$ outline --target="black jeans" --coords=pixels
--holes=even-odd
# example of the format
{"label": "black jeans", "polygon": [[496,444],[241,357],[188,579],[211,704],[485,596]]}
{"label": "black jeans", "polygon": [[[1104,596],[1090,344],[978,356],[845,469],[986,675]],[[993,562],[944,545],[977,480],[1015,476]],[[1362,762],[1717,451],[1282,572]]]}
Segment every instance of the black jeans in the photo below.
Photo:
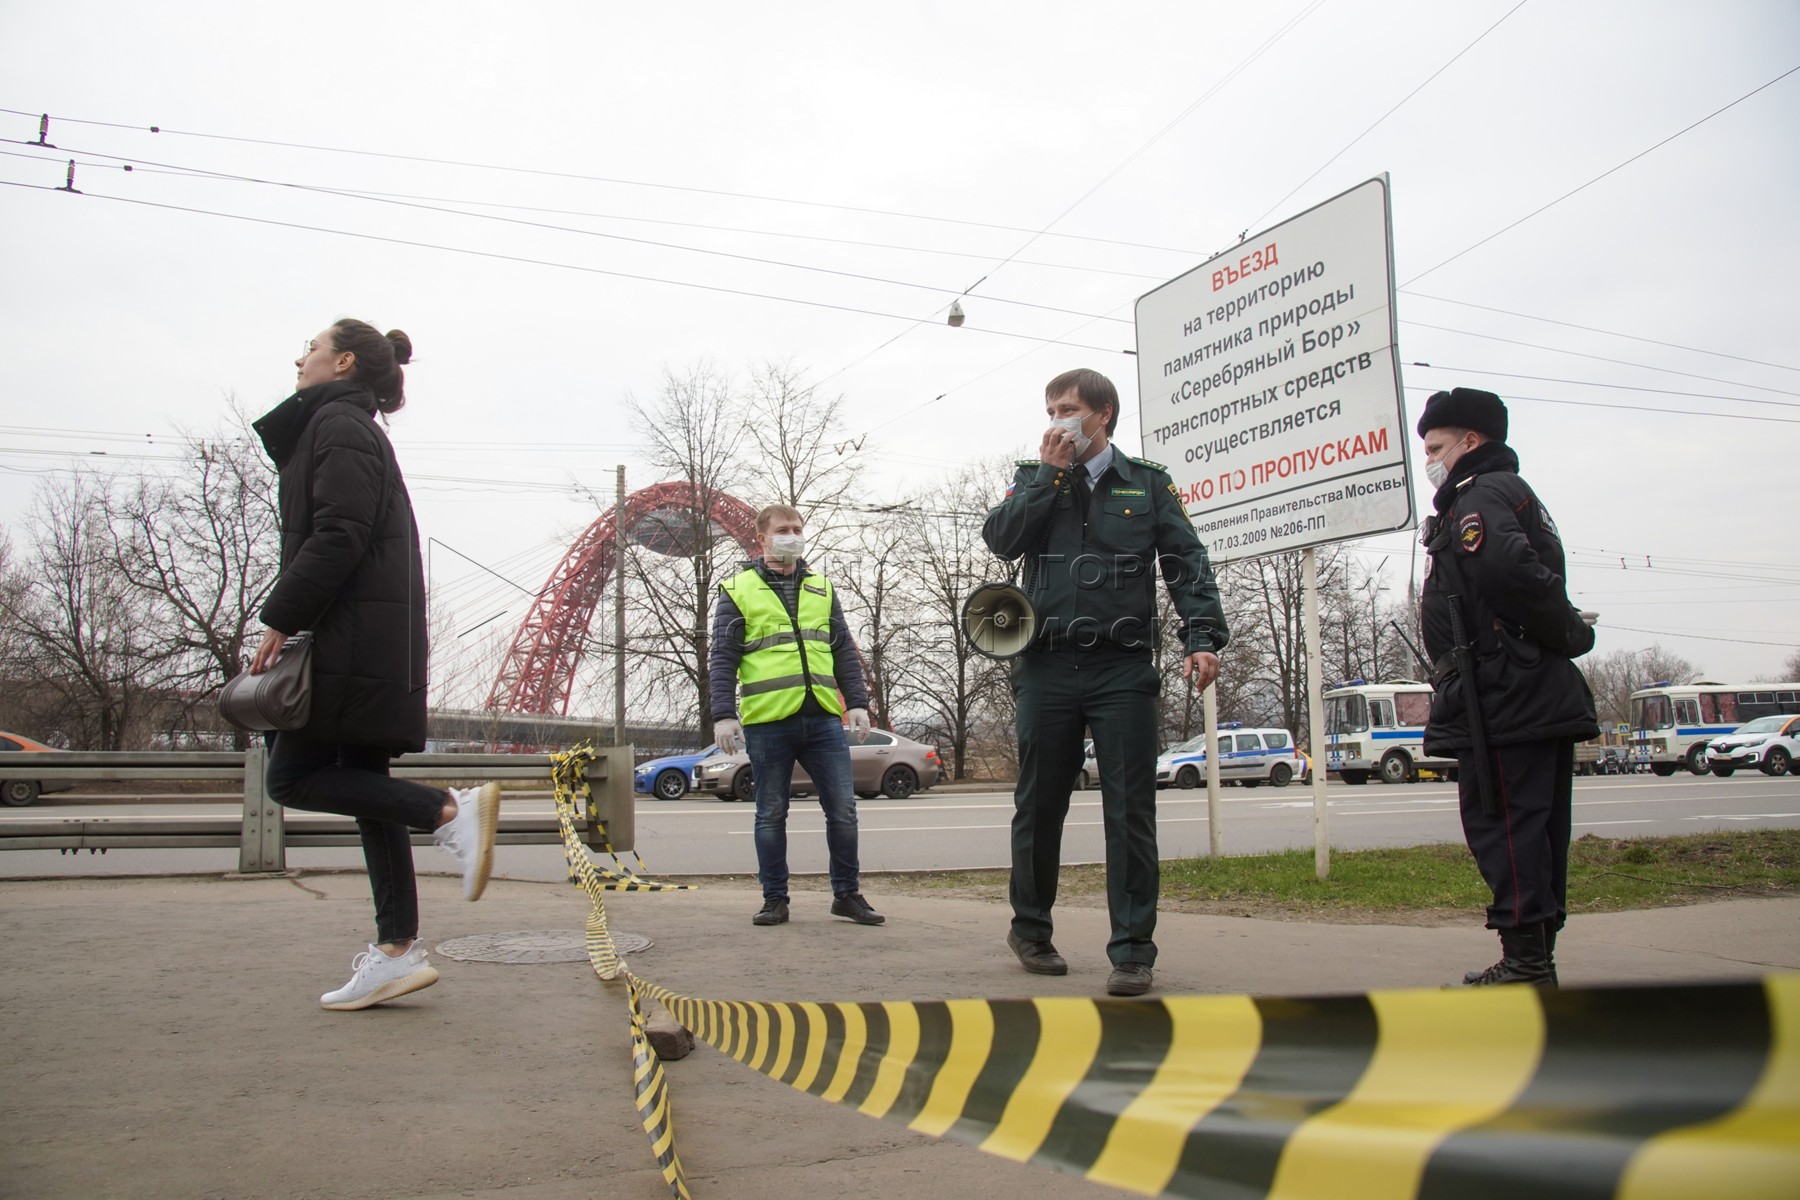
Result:
{"label": "black jeans", "polygon": [[388,776],[391,753],[382,748],[312,740],[297,732],[279,732],[272,736],[264,781],[269,797],[286,807],[355,817],[359,829],[376,912],[379,943],[406,941],[418,936],[418,906],[410,830],[434,830],[447,798],[442,790]]}

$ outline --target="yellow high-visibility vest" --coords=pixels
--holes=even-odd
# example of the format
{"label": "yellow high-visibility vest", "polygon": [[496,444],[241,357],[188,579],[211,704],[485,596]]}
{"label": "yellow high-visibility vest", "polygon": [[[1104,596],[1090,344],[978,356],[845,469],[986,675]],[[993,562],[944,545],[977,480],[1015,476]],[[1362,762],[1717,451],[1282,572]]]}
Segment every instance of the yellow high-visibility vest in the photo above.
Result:
{"label": "yellow high-visibility vest", "polygon": [[835,681],[833,652],[830,644],[831,584],[823,575],[809,574],[799,582],[796,618],[791,618],[781,598],[753,567],[721,583],[721,590],[731,597],[743,619],[744,654],[737,669],[741,688],[740,720],[747,725],[777,721],[798,712],[809,690],[828,714],[841,716],[844,711]]}

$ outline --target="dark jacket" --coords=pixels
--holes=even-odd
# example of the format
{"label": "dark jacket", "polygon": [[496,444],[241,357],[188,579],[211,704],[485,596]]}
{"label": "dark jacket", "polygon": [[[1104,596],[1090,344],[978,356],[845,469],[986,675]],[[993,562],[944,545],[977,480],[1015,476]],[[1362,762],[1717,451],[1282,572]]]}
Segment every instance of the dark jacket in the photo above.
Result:
{"label": "dark jacket", "polygon": [[1028,555],[1020,585],[1036,607],[1041,625],[1031,650],[1094,649],[1150,656],[1155,642],[1155,576],[1159,568],[1182,625],[1185,653],[1223,650],[1230,637],[1208,557],[1164,467],[1116,452],[1089,496],[1072,479],[1072,472],[1035,460],[1020,461],[1006,498],[986,515],[982,536],[992,552],[1008,562]]}
{"label": "dark jacket", "polygon": [[[720,588],[713,616],[709,662],[709,686],[713,719],[737,718],[737,671],[744,654],[744,620],[732,597]],[[834,588],[829,619],[833,674],[846,710],[857,708],[868,709],[869,701],[861,660]],[[761,558],[741,563],[739,569],[754,569],[767,581],[776,580]],[[782,597],[791,617],[797,613],[796,595],[771,582],[771,587]],[[827,711],[808,693],[800,714],[823,715]],[[801,559],[793,576],[796,581],[814,574]]]}
{"label": "dark jacket", "polygon": [[282,570],[260,614],[264,624],[289,635],[310,628],[315,636],[312,712],[304,735],[313,739],[385,747],[396,752],[423,750],[426,732],[427,633],[425,591],[417,531],[405,486],[389,441],[374,419],[375,402],[368,390],[350,382],[332,382],[303,389],[253,423],[278,471]]}
{"label": "dark jacket", "polygon": [[1568,601],[1565,586],[1565,555],[1555,523],[1518,472],[1518,457],[1502,442],[1488,442],[1464,454],[1434,498],[1435,517],[1428,518],[1423,537],[1429,556],[1421,598],[1422,631],[1437,685],[1424,738],[1426,753],[1441,756],[1471,748],[1465,679],[1453,674],[1450,595],[1461,595],[1466,636],[1474,643],[1475,682],[1490,747],[1545,740],[1586,739],[1599,735],[1592,693],[1572,659],[1590,651],[1595,635]]}

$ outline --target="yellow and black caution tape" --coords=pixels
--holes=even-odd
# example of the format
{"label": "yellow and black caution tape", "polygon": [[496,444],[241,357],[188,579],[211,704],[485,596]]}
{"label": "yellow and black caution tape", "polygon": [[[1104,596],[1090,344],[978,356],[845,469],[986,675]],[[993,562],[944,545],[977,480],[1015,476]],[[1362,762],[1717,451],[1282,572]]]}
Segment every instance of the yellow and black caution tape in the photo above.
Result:
{"label": "yellow and black caution tape", "polygon": [[1306,999],[1194,996],[1122,1001],[1075,998],[857,1003],[718,1001],[683,997],[627,972],[628,981],[662,1003],[702,1041],[773,1079],[859,1112],[1140,1194],[1186,1197],[1454,1198],[1517,1196],[1668,1198],[1715,1194],[1792,1199],[1800,1194],[1800,975],[1778,975],[1758,983],[1543,991],[1526,987],[1388,992]]}
{"label": "yellow and black caution tape", "polygon": [[[597,757],[591,746],[585,745],[552,756],[552,775],[559,828],[572,883],[585,888],[592,904],[586,922],[586,947],[593,970],[602,981],[616,978],[623,969],[606,921],[603,894],[607,890],[650,891],[692,890],[692,886],[658,882],[643,877],[649,871],[634,849],[633,854],[641,874],[623,866],[609,840],[593,803],[591,787],[586,776],[587,766]],[[676,1200],[692,1200],[675,1145],[673,1114],[664,1070],[647,1037],[639,994],[628,988],[636,1108],[659,1167]],[[591,826],[617,869],[600,868],[593,860],[574,828],[576,797],[581,797]]]}
{"label": "yellow and black caution tape", "polygon": [[[671,886],[594,868],[574,832],[571,808],[563,830],[572,876],[590,891],[589,956],[602,979],[625,975],[630,999],[637,1108],[659,1164],[676,1200],[691,1200],[676,1148],[667,1080],[643,1029],[642,1000],[655,998],[700,1040],[764,1075],[835,1104],[994,1153],[1149,1196],[1362,1200],[1515,1200],[1519,1195],[1660,1200],[1722,1194],[1745,1200],[1791,1200],[1800,1195],[1800,974],[1779,974],[1751,983],[1546,990],[1518,986],[1319,997],[1182,996],[1144,1000],[1042,999],[840,1003],[708,1000],[679,995],[622,967],[607,932],[601,896],[609,877],[660,889]],[[558,808],[561,815],[587,760],[558,756]]]}

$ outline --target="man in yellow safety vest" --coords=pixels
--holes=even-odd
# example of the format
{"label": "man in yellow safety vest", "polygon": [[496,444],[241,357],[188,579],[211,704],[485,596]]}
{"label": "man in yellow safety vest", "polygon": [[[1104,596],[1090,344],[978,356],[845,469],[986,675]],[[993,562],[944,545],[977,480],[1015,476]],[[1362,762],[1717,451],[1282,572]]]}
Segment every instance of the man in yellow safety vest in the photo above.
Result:
{"label": "man in yellow safety vest", "polygon": [[830,581],[804,563],[803,516],[792,507],[775,503],[756,516],[762,556],[722,583],[713,621],[709,669],[715,740],[725,754],[747,749],[753,774],[756,806],[754,837],[764,903],[752,923],[768,927],[789,921],[786,820],[793,767],[797,761],[812,779],[825,816],[833,914],[867,926],[885,922],[860,894],[856,806],[845,726],[859,744],[869,732],[868,700],[860,660]]}

